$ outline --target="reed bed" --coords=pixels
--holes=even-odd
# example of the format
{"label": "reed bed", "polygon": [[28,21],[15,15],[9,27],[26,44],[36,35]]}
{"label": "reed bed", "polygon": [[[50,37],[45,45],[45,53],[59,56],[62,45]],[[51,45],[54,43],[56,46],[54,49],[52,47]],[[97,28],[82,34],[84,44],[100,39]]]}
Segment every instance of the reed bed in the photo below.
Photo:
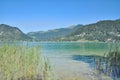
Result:
{"label": "reed bed", "polygon": [[19,45],[17,44],[0,44],[0,80],[50,80],[50,65],[48,61],[48,60],[43,59],[41,55],[40,48],[39,46],[29,46],[26,44]]}
{"label": "reed bed", "polygon": [[[114,80],[120,80],[120,48],[117,46],[113,47],[115,46],[111,47],[108,53],[104,55],[105,58],[94,59],[96,60],[96,65],[95,66],[98,72],[98,75],[102,75],[100,74],[104,75],[102,74],[109,76]],[[103,80],[102,79],[100,76],[101,79],[99,80]]]}

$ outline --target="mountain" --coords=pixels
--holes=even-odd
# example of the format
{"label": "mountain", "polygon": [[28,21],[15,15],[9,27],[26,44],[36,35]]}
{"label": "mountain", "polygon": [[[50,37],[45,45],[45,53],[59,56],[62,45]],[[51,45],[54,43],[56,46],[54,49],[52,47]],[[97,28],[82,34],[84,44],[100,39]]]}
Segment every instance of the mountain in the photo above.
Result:
{"label": "mountain", "polygon": [[26,34],[24,34],[21,30],[16,27],[14,27],[4,24],[0,24],[0,41],[8,40],[9,41],[14,41],[12,40],[18,41],[22,40],[23,41],[33,40],[44,41],[103,41],[101,42],[110,41],[120,41],[120,19],[116,19],[118,20],[106,20],[98,21],[98,22],[86,25],[79,25],[71,26],[67,28],[63,28],[51,30],[46,31],[30,32]]}
{"label": "mountain", "polygon": [[21,41],[29,40],[33,40],[31,38],[24,34],[21,30],[16,27],[14,27],[4,24],[0,24],[0,41],[6,41],[4,40],[10,41],[14,41],[12,40],[17,41],[23,40]]}
{"label": "mountain", "polygon": [[51,30],[45,31],[31,32],[30,31],[27,35],[30,37],[34,38],[36,40],[46,41],[49,40],[54,40],[54,39],[62,37],[67,36],[71,34],[81,27],[83,25],[77,25],[75,26],[71,26],[67,28],[63,28]]}
{"label": "mountain", "polygon": [[120,41],[120,19],[116,19],[118,20],[106,20],[100,21],[96,23],[85,25],[84,26],[80,28],[76,31],[70,35],[66,37],[59,38],[58,40],[61,41],[104,41],[102,42],[107,41]]}

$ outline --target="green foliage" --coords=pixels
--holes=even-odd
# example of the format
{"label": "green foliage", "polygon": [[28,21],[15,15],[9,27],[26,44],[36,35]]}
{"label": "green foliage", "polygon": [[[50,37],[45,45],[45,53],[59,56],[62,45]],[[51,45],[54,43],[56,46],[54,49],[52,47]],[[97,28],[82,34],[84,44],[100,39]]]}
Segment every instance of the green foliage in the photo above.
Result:
{"label": "green foliage", "polygon": [[25,44],[21,45],[15,44],[1,44],[0,47],[0,80],[36,80],[40,79],[45,80],[50,80],[50,64],[41,57],[40,48],[39,46],[31,46],[31,47],[26,44],[25,46]]}
{"label": "green foliage", "polygon": [[120,50],[117,46],[114,50],[114,47],[112,47],[109,52],[105,55],[106,58],[105,59],[101,58],[100,58],[96,60],[97,62],[96,66],[95,64],[97,70],[99,73],[99,75],[103,73],[106,75],[107,75],[113,78],[113,80],[119,80],[120,78],[120,61],[119,63],[120,59]]}
{"label": "green foliage", "polygon": [[63,40],[63,41],[67,39],[67,40],[72,41],[80,40],[83,39],[91,41],[95,40],[104,42],[105,41],[120,41],[120,20],[106,20],[104,21],[100,21],[96,23],[85,25],[84,26],[80,28],[69,36],[65,37]]}
{"label": "green foliage", "polygon": [[24,34],[21,30],[16,27],[12,27],[8,25],[2,24],[0,26],[0,41],[20,41],[20,40],[24,41],[29,40],[33,40],[31,38]]}

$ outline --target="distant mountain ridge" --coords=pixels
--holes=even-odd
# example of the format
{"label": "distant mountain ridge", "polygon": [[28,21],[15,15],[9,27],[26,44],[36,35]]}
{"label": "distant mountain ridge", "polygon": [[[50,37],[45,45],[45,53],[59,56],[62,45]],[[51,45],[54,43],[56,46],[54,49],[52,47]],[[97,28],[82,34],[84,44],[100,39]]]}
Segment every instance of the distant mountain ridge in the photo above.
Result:
{"label": "distant mountain ridge", "polygon": [[99,21],[96,23],[85,25],[73,33],[69,36],[60,38],[60,39],[57,40],[61,41],[87,41],[85,40],[90,41],[103,41],[101,42],[108,41],[120,41],[120,19],[116,19],[118,20],[105,20]]}
{"label": "distant mountain ridge", "polygon": [[80,25],[71,26],[67,28],[62,28],[51,30],[45,31],[31,32],[27,33],[28,36],[31,37],[36,40],[45,41],[54,40],[54,39],[62,37],[67,36],[71,34],[81,27],[83,26],[79,24]]}
{"label": "distant mountain ridge", "polygon": [[29,37],[25,34],[19,29],[17,27],[13,27],[5,24],[0,24],[0,41],[6,41],[4,40],[10,41],[14,41],[12,40],[17,41],[23,40],[22,41],[28,40],[26,41],[31,40],[33,39]]}
{"label": "distant mountain ridge", "polygon": [[90,24],[86,25],[82,25],[78,24],[80,25],[71,26],[67,28],[62,28],[45,31],[31,32],[30,32],[26,34],[23,33],[19,28],[10,26],[5,24],[0,24],[0,41],[8,40],[9,41],[33,41],[31,40],[38,41],[99,41],[103,42],[110,41],[120,41],[120,19],[116,19],[118,20],[102,20],[95,23]]}

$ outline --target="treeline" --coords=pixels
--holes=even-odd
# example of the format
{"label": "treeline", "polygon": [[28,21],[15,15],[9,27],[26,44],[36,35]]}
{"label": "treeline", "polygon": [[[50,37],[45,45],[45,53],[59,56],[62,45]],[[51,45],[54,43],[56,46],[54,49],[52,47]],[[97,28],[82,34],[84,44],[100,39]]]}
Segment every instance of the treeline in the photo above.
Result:
{"label": "treeline", "polygon": [[103,20],[105,21],[100,21],[96,23],[92,24],[89,24],[82,27],[77,30],[77,31],[66,37],[59,38],[58,40],[63,41],[76,41],[81,40],[96,41],[103,41],[101,42],[108,41],[120,41],[120,20]]}

